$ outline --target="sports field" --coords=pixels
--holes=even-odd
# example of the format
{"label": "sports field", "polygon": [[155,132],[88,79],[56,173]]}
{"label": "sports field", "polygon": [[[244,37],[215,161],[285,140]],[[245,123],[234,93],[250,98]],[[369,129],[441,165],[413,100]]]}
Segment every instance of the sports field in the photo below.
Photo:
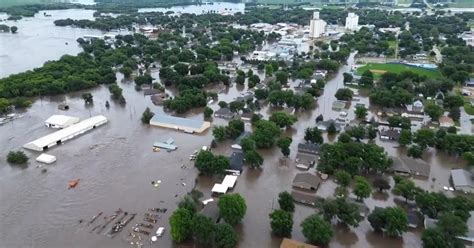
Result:
{"label": "sports field", "polygon": [[399,73],[403,72],[404,71],[409,71],[422,75],[424,75],[430,78],[437,78],[442,76],[438,70],[430,70],[416,67],[399,64],[384,64],[370,63],[357,69],[356,74],[361,75],[367,70],[371,70],[374,74],[376,77],[381,75],[386,72]]}

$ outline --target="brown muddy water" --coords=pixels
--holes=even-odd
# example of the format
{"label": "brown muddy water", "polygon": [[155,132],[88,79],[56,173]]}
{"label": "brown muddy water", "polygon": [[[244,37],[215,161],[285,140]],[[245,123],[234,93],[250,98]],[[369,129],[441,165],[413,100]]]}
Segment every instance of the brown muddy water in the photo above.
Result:
{"label": "brown muddy water", "polygon": [[[133,224],[141,222],[148,208],[169,208],[156,225],[153,232],[160,226],[167,227],[164,236],[151,246],[145,239],[145,247],[181,247],[172,243],[169,233],[168,219],[179,199],[193,188],[197,179],[196,188],[203,192],[207,198],[213,185],[218,179],[197,177],[197,171],[188,159],[190,154],[204,145],[209,145],[212,139],[212,131],[199,135],[191,135],[167,129],[149,127],[140,123],[141,114],[147,106],[157,113],[162,113],[161,108],[152,105],[149,97],[144,97],[142,92],[135,91],[133,82],[125,82],[118,76],[127,104],[122,106],[113,102],[106,87],[98,87],[90,91],[94,97],[94,105],[85,107],[81,92],[39,99],[24,113],[24,117],[0,126],[0,247],[43,247],[47,248],[76,247],[131,247],[125,240]],[[305,127],[313,126],[316,116],[323,112],[325,118],[337,117],[338,113],[330,110],[336,90],[342,87],[342,73],[350,70],[353,60],[353,54],[336,76],[327,83],[323,97],[319,98],[317,107],[312,111],[298,114],[299,121],[286,133],[293,136],[292,153],[289,159],[283,159],[279,149],[262,150],[265,162],[261,170],[244,169],[233,191],[242,195],[247,201],[247,214],[237,229],[240,235],[239,247],[278,247],[282,239],[271,236],[268,214],[277,206],[277,194],[285,190],[290,191],[294,175],[299,172],[291,162],[295,156],[297,143],[303,139]],[[42,124],[50,115],[59,113],[84,118],[102,113],[110,122],[90,132],[51,149],[48,153],[57,156],[58,161],[52,165],[42,166],[48,170],[43,174],[34,159],[39,153],[25,151],[31,158],[27,169],[6,164],[5,157],[9,150],[20,149],[23,144],[52,132]],[[335,234],[329,247],[421,247],[420,230],[407,232],[400,238],[387,238],[372,231],[366,219],[356,228],[335,227]],[[428,190],[442,190],[442,186],[448,185],[449,169],[459,163],[454,159],[431,151],[423,158],[431,164],[431,177],[426,180],[415,180],[418,185]],[[119,208],[139,215],[114,239],[88,232],[96,225],[104,222],[103,217],[112,215]],[[294,218],[293,238],[303,241],[300,224],[303,219],[315,212],[313,208],[297,205]],[[376,206],[395,206],[393,194],[375,194],[364,202],[372,209]],[[174,152],[152,152],[152,142],[166,140],[173,137],[179,149]],[[336,184],[330,180],[326,180],[317,192],[319,196],[332,197]],[[229,101],[245,90],[234,86],[220,95],[219,99]],[[397,143],[375,141],[391,155],[398,156],[402,151],[396,148]],[[223,142],[214,151],[219,154],[231,155],[230,142]],[[105,213],[90,226],[78,222],[82,219],[87,222],[101,210]],[[65,112],[58,110],[57,104],[65,100],[72,108]],[[81,181],[75,189],[67,189],[68,180],[77,178]],[[203,119],[202,113],[195,111],[186,115],[190,118]],[[156,188],[149,183],[161,179],[160,187]],[[216,118],[212,124],[222,125],[226,122]],[[106,100],[111,101],[111,108],[105,108]],[[348,111],[350,119],[354,116],[352,108]],[[268,114],[269,109],[265,106],[261,112]],[[218,109],[217,103],[212,103],[211,108]],[[368,103],[368,98],[361,97],[362,102]],[[1,75],[7,75],[17,71],[13,70]]]}

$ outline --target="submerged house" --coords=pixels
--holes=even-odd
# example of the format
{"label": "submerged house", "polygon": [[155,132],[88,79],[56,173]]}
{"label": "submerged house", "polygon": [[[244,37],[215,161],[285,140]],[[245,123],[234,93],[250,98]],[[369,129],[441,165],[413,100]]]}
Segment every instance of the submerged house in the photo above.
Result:
{"label": "submerged house", "polygon": [[220,108],[220,109],[214,112],[214,117],[226,119],[230,119],[234,118],[235,114],[228,108]]}
{"label": "submerged house", "polygon": [[300,203],[309,205],[315,207],[318,200],[318,199],[315,194],[306,193],[299,191],[294,190],[294,191],[291,192],[291,196],[293,197],[294,201]]}
{"label": "submerged house", "polygon": [[296,188],[313,191],[317,191],[321,182],[321,179],[317,176],[311,173],[307,172],[305,173],[300,173],[296,175],[293,181],[292,185],[295,189]]}
{"label": "submerged house", "polygon": [[233,152],[229,158],[230,166],[229,165],[230,170],[232,170],[242,172],[243,168],[244,160],[244,156],[243,152],[239,152],[241,151],[237,152]]}
{"label": "submerged house", "polygon": [[155,126],[183,131],[187,133],[201,133],[207,130],[211,125],[211,123],[204,121],[185,118],[177,117],[168,115],[160,114],[156,114],[150,121],[150,125]]}
{"label": "submerged house", "polygon": [[458,191],[470,193],[474,193],[474,189],[473,176],[469,171],[462,169],[455,169],[451,170],[451,177],[450,179],[456,191]]}
{"label": "submerged house", "polygon": [[400,137],[401,131],[401,129],[395,128],[390,128],[388,129],[382,129],[380,132],[380,138],[381,140],[392,141],[398,141]]}
{"label": "submerged house", "polygon": [[415,159],[408,157],[402,156],[404,157],[391,157],[393,161],[392,169],[394,173],[409,176],[429,177],[430,171],[430,165],[424,161],[420,159]]}

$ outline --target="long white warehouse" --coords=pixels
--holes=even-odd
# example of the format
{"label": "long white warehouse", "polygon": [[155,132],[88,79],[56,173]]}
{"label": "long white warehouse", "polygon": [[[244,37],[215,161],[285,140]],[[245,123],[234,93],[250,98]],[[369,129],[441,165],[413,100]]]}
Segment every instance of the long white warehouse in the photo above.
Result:
{"label": "long white warehouse", "polygon": [[107,118],[101,115],[98,115],[82,121],[78,123],[55,132],[33,141],[24,145],[24,148],[36,151],[44,151],[51,147],[61,144],[68,140],[72,138],[88,131],[104,124],[108,122]]}

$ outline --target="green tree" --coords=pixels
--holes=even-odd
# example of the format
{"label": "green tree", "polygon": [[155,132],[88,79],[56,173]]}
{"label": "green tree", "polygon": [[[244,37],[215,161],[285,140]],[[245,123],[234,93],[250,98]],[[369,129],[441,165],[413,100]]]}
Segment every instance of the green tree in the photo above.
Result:
{"label": "green tree", "polygon": [[357,118],[361,119],[365,119],[368,113],[368,109],[364,106],[356,106],[355,110],[354,111],[355,114]]}
{"label": "green tree", "polygon": [[171,229],[171,236],[173,241],[179,243],[180,243],[190,238],[191,234],[191,226],[193,214],[188,210],[183,208],[178,208],[171,216],[169,220]]}
{"label": "green tree", "polygon": [[401,236],[404,231],[405,233],[408,229],[408,220],[406,212],[402,209],[398,207],[389,207],[385,209],[384,217],[385,221],[385,233],[389,235],[390,236]]}
{"label": "green tree", "polygon": [[245,81],[245,76],[241,75],[239,75],[236,77],[236,81],[235,82],[240,85],[244,85]]}
{"label": "green tree", "polygon": [[423,154],[423,150],[424,151],[422,147],[416,144],[409,146],[407,151],[407,155],[414,158],[421,158]]}
{"label": "green tree", "polygon": [[152,84],[153,78],[148,74],[143,74],[145,75],[136,76],[134,80],[136,85],[143,85],[147,84],[148,85]]}
{"label": "green tree", "polygon": [[301,224],[303,234],[307,240],[318,245],[327,245],[330,241],[333,235],[333,231],[331,225],[326,221],[316,214],[315,214],[306,218]]}
{"label": "green tree", "polygon": [[204,112],[204,116],[205,118],[209,118],[212,117],[213,111],[214,113],[213,109],[212,109],[209,107],[205,107]]}
{"label": "green tree", "polygon": [[237,234],[235,232],[233,228],[229,225],[224,223],[225,224],[217,224],[215,227],[215,240],[214,244],[216,248],[233,248],[237,246],[238,240]]}
{"label": "green tree", "polygon": [[0,113],[7,113],[9,111],[11,104],[9,100],[4,98],[0,98]]}
{"label": "green tree", "polygon": [[183,76],[188,75],[189,71],[188,65],[187,65],[183,63],[178,63],[173,66],[175,67],[173,67],[176,72]]}
{"label": "green tree", "polygon": [[434,146],[435,142],[435,134],[433,130],[426,128],[422,128],[415,132],[413,140],[416,143],[423,149]]}
{"label": "green tree", "polygon": [[19,28],[15,26],[11,26],[10,29],[11,33],[15,33],[13,34],[17,33],[18,29]]}
{"label": "green tree", "polygon": [[379,176],[374,179],[372,184],[374,188],[377,188],[381,193],[383,190],[387,190],[391,187],[387,179],[381,176]]}
{"label": "green tree", "polygon": [[258,168],[263,164],[264,160],[262,156],[255,150],[248,150],[250,151],[246,151],[244,157],[245,157],[245,161],[253,168]]}
{"label": "green tree", "polygon": [[400,136],[398,141],[400,145],[405,146],[411,143],[412,141],[412,134],[410,130],[408,129],[402,129],[400,133]]}
{"label": "green tree", "polygon": [[240,144],[244,152],[250,151],[255,149],[256,145],[255,146],[255,141],[250,137],[246,137],[242,139],[241,138]]}
{"label": "green tree", "polygon": [[366,134],[367,134],[367,138],[371,140],[375,139],[377,136],[377,134],[378,130],[372,125],[367,125]]}
{"label": "green tree", "polygon": [[282,112],[274,112],[269,119],[271,121],[275,123],[281,128],[285,127],[288,128],[292,126],[297,120],[297,119],[295,116],[287,114],[288,113]]}
{"label": "green tree", "polygon": [[120,68],[119,71],[123,74],[125,78],[129,78],[133,72],[133,70],[129,67],[123,66],[125,67]]}
{"label": "green tree", "polygon": [[265,66],[265,72],[266,76],[272,76],[273,74],[274,69],[273,68],[270,64],[269,64]]}
{"label": "green tree", "polygon": [[354,138],[358,141],[365,138],[366,134],[366,129],[361,125],[357,126],[354,126],[349,130],[347,132],[350,136]]}
{"label": "green tree", "polygon": [[145,124],[149,124],[151,119],[152,119],[155,114],[147,107],[143,113],[141,119],[142,123]]}
{"label": "green tree", "polygon": [[427,102],[424,107],[424,110],[427,115],[430,116],[431,120],[436,121],[438,120],[440,116],[442,116],[444,112],[442,108],[435,103],[433,102]]}
{"label": "green tree", "polygon": [[396,183],[394,189],[393,187],[393,191],[396,195],[400,195],[404,197],[406,202],[409,200],[413,200],[416,194],[419,190],[415,185],[414,182],[408,179],[399,177],[396,177],[395,180]]}
{"label": "green tree", "polygon": [[183,208],[188,210],[192,213],[196,213],[197,211],[197,203],[191,196],[187,195],[186,194],[180,202],[178,202],[178,206],[179,208]]}
{"label": "green tree", "polygon": [[310,142],[316,144],[321,144],[325,141],[324,140],[322,136],[322,132],[316,127],[312,127],[314,128],[307,128],[305,131],[304,141]]}
{"label": "green tree", "polygon": [[[446,238],[441,231],[437,228],[428,228],[423,231],[421,239],[423,243],[423,247],[426,248],[444,248],[451,247],[453,248],[458,246],[450,246],[447,239]],[[458,247],[462,247],[464,246],[460,246]]]}
{"label": "green tree", "polygon": [[245,102],[241,101],[234,101],[229,104],[229,106],[230,110],[235,113],[239,112],[239,111],[244,109],[245,105]]}
{"label": "green tree", "polygon": [[224,140],[226,135],[226,128],[223,126],[215,126],[213,129],[213,135],[214,139],[215,139],[220,142]]}
{"label": "green tree", "polygon": [[257,148],[269,148],[273,146],[275,142],[275,139],[280,136],[280,129],[274,122],[263,120],[259,120],[259,121],[255,123],[255,130],[252,136],[252,138],[255,142]]}
{"label": "green tree", "polygon": [[275,75],[276,77],[276,81],[280,82],[283,86],[284,85],[288,83],[288,72],[284,71],[278,71],[278,73],[277,71]]}
{"label": "green tree", "polygon": [[223,174],[225,170],[229,168],[230,163],[228,158],[220,155],[219,156],[215,156],[209,151],[200,151],[196,158],[195,165],[201,173],[202,173],[206,175]]}
{"label": "green tree", "polygon": [[214,240],[215,228],[215,224],[213,220],[208,217],[205,216],[200,214],[196,214],[192,219],[191,224],[192,233],[196,242],[201,245],[209,247],[213,244]]}
{"label": "green tree", "polygon": [[11,163],[12,164],[25,164],[27,163],[29,159],[23,151],[10,151],[7,155],[7,162]]}
{"label": "green tree", "polygon": [[279,195],[278,202],[280,206],[281,209],[288,212],[294,212],[295,207],[294,202],[294,200],[290,193],[286,191],[279,193]]}
{"label": "green tree", "polygon": [[272,232],[276,235],[280,237],[287,237],[291,236],[292,229],[293,225],[293,218],[292,214],[283,210],[278,209],[273,211],[270,215],[271,225]]}
{"label": "green tree", "polygon": [[218,202],[218,206],[220,215],[221,215],[225,222],[231,225],[235,225],[240,222],[243,218],[246,212],[247,208],[244,198],[241,197],[240,194],[228,194],[221,196]]}
{"label": "green tree", "polygon": [[228,106],[227,102],[223,101],[219,101],[218,105],[219,105],[220,108],[227,108]]}
{"label": "green tree", "polygon": [[289,145],[290,146],[292,142],[292,139],[289,137],[282,137],[284,138],[280,138],[277,142],[277,146],[280,147],[282,154],[286,157],[288,157],[290,153]]}
{"label": "green tree", "polygon": [[244,123],[244,122],[239,119],[233,119],[231,120],[230,120],[227,127],[226,128],[226,136],[232,139],[236,139],[238,137],[243,133],[245,128]]}
{"label": "green tree", "polygon": [[359,208],[356,204],[347,202],[345,198],[339,198],[334,200],[332,199],[327,199],[323,202],[322,207],[322,212],[325,219],[330,222],[337,216],[336,220],[339,222],[349,226],[357,227],[363,218],[360,214]]}
{"label": "green tree", "polygon": [[362,75],[359,81],[359,83],[361,86],[368,87],[372,87],[374,83],[374,78],[373,74],[370,70],[366,70]]}
{"label": "green tree", "polygon": [[349,186],[349,185],[351,182],[352,178],[350,174],[342,170],[338,170],[334,175],[337,182],[340,186],[345,187]]}
{"label": "green tree", "polygon": [[355,184],[354,191],[353,191],[359,201],[361,201],[365,198],[368,198],[370,195],[372,191],[372,189],[368,181],[363,177],[359,176],[355,176]]}
{"label": "green tree", "polygon": [[337,133],[337,131],[336,127],[334,123],[330,123],[330,124],[327,129],[327,133],[330,135],[333,135]]}
{"label": "green tree", "polygon": [[375,231],[379,232],[382,231],[385,226],[385,212],[383,208],[376,208],[367,216],[368,221],[374,230]]}
{"label": "green tree", "polygon": [[348,73],[343,73],[343,83],[347,83],[352,82],[353,78],[352,74]]}
{"label": "green tree", "polygon": [[83,92],[82,97],[85,102],[85,104],[92,104],[93,102],[93,95],[90,93],[84,93]]}
{"label": "green tree", "polygon": [[347,101],[352,99],[353,95],[353,91],[348,88],[340,88],[342,89],[338,89],[335,95],[335,96],[337,99],[338,100],[345,100]]}

